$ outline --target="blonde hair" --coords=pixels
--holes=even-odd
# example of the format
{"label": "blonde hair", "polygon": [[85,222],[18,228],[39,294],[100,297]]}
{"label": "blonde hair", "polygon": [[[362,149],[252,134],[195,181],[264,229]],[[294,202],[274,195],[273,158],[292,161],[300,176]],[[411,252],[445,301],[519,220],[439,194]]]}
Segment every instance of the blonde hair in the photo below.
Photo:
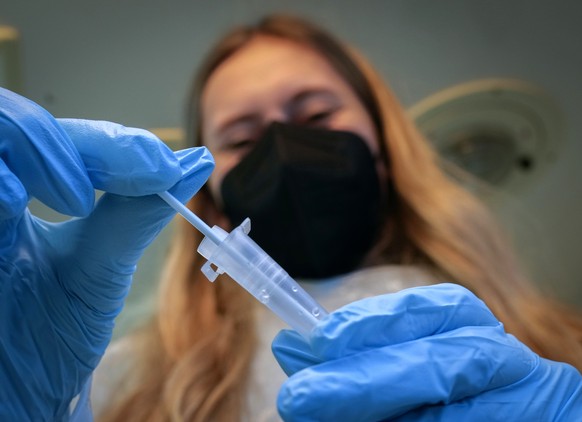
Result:
{"label": "blonde hair", "polygon": [[[487,211],[475,198],[449,179],[441,169],[438,157],[415,127],[387,86],[367,62],[356,53],[343,47],[322,30],[303,20],[287,16],[274,16],[263,20],[256,26],[237,29],[222,39],[209,55],[194,86],[188,111],[189,136],[193,144],[200,144],[201,122],[198,101],[206,80],[216,67],[255,36],[262,34],[281,37],[309,45],[326,57],[362,100],[376,126],[390,169],[389,183],[397,200],[384,227],[381,240],[369,254],[368,264],[384,262],[425,264],[449,279],[467,287],[483,299],[508,330],[542,356],[570,363],[582,369],[581,321],[577,314],[542,297],[526,280],[505,240]],[[111,409],[105,419],[113,421],[148,420],[229,421],[239,419],[244,409],[244,396],[250,363],[255,347],[252,312],[253,305],[249,295],[228,279],[209,284],[200,273],[201,259],[194,252],[201,238],[189,225],[182,224],[172,248],[161,286],[159,311],[155,323],[139,334],[134,344],[142,359],[133,373],[138,379],[138,387]],[[212,226],[220,214],[208,191],[204,188],[188,205]]]}
{"label": "blonde hair", "polygon": [[484,205],[471,194],[452,181],[442,170],[438,156],[411,121],[393,94],[370,65],[358,53],[352,52],[374,89],[385,120],[385,137],[391,164],[392,182],[401,201],[401,224],[406,237],[446,276],[469,289],[482,299],[505,325],[508,332],[512,333],[542,356],[555,360],[569,362],[582,370],[582,321],[576,312],[541,295],[525,277],[509,243]]}
{"label": "blonde hair", "polygon": [[[161,281],[158,311],[155,321],[133,336],[131,347],[136,360],[130,374],[134,388],[110,407],[102,419],[108,421],[231,421],[239,419],[244,408],[245,383],[249,374],[249,363],[254,353],[255,343],[252,297],[231,280],[222,275],[213,285],[201,273],[202,258],[195,252],[202,236],[185,222],[181,222],[173,243]],[[212,225],[214,219],[207,211],[212,208],[207,192],[203,190],[190,205],[192,210]]]}

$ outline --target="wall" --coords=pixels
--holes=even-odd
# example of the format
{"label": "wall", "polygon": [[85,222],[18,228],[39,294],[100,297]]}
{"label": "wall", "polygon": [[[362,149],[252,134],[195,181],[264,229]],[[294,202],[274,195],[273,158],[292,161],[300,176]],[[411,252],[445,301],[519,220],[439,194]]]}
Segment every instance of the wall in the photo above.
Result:
{"label": "wall", "polygon": [[[248,21],[268,11],[289,10],[311,16],[362,49],[390,81],[401,100],[408,106],[437,91],[458,83],[487,77],[516,77],[538,84],[550,92],[566,114],[567,134],[555,166],[500,209],[536,281],[559,296],[582,307],[581,257],[582,171],[579,161],[582,156],[582,120],[578,117],[582,106],[582,27],[577,19],[582,13],[582,3],[571,1],[514,0],[510,1],[422,0],[360,1],[338,0],[262,1],[222,0],[210,2],[186,0],[148,1],[138,0],[54,0],[50,2],[4,0],[0,10],[0,24],[12,25],[20,29],[24,94],[44,106],[56,116],[113,120],[126,125],[149,128],[181,125],[183,101],[193,69],[213,39],[232,24]],[[161,240],[149,252],[155,266],[161,265],[167,240]],[[155,273],[155,269],[141,270],[137,275],[138,285],[150,282],[144,274]]]}

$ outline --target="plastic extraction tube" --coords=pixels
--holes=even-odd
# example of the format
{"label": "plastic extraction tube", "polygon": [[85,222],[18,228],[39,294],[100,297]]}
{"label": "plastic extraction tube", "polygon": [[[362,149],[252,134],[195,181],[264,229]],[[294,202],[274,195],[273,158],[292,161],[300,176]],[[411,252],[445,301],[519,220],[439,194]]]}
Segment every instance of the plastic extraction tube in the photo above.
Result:
{"label": "plastic extraction tube", "polygon": [[241,225],[229,233],[217,226],[211,228],[178,200],[167,192],[157,194],[202,233],[205,237],[198,247],[198,251],[207,261],[202,267],[202,271],[210,281],[214,281],[219,274],[226,273],[285,322],[306,338],[320,319],[327,315],[325,309],[320,305],[306,292],[264,251],[248,236],[250,229],[250,219],[246,219]]}

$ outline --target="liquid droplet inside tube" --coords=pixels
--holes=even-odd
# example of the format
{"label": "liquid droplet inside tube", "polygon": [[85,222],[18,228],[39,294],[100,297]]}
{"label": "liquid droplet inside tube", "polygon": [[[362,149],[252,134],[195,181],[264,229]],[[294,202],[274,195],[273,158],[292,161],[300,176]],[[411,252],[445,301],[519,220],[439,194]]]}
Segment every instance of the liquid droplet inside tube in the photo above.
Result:
{"label": "liquid droplet inside tube", "polygon": [[320,311],[319,308],[315,307],[317,308],[313,308],[312,313],[313,316],[318,317],[320,315]]}
{"label": "liquid droplet inside tube", "polygon": [[298,290],[299,289],[295,286],[291,286],[293,287],[291,288],[293,292],[297,292]]}
{"label": "liquid droplet inside tube", "polygon": [[261,290],[259,294],[259,298],[262,303],[266,303],[269,301],[270,297],[269,293],[265,290]]}

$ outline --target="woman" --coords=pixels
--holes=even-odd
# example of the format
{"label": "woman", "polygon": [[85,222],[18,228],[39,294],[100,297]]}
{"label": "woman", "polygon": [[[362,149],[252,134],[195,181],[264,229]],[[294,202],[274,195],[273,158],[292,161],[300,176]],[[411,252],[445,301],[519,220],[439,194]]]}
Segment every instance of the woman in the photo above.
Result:
{"label": "woman", "polygon": [[[306,283],[316,297],[331,308],[370,295],[447,279],[466,287],[483,300],[507,330],[541,356],[582,368],[581,319],[536,293],[520,271],[514,257],[483,206],[443,174],[435,154],[408,119],[395,97],[363,58],[308,22],[279,15],[262,20],[257,26],[236,29],[218,43],[205,60],[191,94],[188,115],[190,144],[208,146],[217,164],[207,186],[188,204],[206,222],[230,230],[250,215],[253,226],[251,236],[294,277],[322,279],[336,276],[332,281]],[[254,315],[252,298],[230,281],[208,283],[199,270],[204,260],[194,252],[202,237],[185,223],[178,233],[161,286],[160,307],[155,321],[119,353],[138,357],[138,364],[130,369],[132,384],[108,411],[104,420],[239,420],[244,414],[246,394],[250,397],[250,419],[258,418],[261,405],[252,402],[253,388],[267,369],[261,365],[265,314]],[[335,145],[349,149],[350,153],[324,154]],[[354,280],[364,280],[360,293]],[[347,167],[357,169],[346,177]],[[346,285],[352,296],[342,294]]]}

